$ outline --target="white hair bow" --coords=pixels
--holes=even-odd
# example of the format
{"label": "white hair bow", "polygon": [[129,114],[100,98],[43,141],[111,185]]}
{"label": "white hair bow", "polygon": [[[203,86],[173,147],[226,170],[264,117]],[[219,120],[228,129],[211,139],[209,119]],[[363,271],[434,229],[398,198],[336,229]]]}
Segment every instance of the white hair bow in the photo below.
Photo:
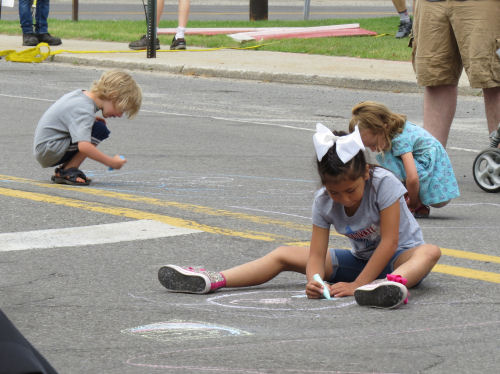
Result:
{"label": "white hair bow", "polygon": [[358,126],[356,126],[353,133],[340,137],[335,135],[326,127],[320,123],[316,123],[316,132],[313,136],[313,140],[318,160],[321,161],[324,156],[333,145],[336,144],[336,152],[342,162],[346,163],[352,159],[359,151],[365,149],[359,131]]}

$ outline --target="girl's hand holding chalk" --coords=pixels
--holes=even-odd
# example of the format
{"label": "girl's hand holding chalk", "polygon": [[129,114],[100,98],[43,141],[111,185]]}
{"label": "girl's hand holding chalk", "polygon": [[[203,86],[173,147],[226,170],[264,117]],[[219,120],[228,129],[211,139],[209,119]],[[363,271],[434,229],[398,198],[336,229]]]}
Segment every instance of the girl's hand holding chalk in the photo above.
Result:
{"label": "girl's hand holding chalk", "polygon": [[314,274],[313,279],[317,282],[321,284],[323,288],[323,295],[325,298],[330,300],[331,298],[330,294],[329,289],[326,285],[322,279],[319,274]]}
{"label": "girl's hand holding chalk", "polygon": [[119,169],[127,162],[124,156],[122,155],[116,155],[112,158],[115,160],[118,160],[119,162],[118,166],[114,168],[110,166],[108,169],[110,171],[114,170],[115,169]]}

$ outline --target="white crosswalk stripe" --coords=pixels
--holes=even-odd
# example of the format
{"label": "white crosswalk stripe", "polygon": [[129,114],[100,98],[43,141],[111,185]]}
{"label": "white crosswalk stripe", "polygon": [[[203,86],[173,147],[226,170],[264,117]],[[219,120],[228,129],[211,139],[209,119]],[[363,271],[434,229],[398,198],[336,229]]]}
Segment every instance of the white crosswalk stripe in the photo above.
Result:
{"label": "white crosswalk stripe", "polygon": [[137,220],[124,222],[89,226],[54,229],[30,231],[24,232],[4,233],[0,234],[0,252],[36,249],[92,245],[159,238],[197,233],[202,231],[177,227],[151,220]]}

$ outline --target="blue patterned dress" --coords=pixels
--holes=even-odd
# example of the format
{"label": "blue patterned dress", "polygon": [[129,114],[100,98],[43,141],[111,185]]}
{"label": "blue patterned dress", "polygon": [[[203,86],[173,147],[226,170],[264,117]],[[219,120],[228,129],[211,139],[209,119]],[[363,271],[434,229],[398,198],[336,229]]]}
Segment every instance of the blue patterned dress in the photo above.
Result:
{"label": "blue patterned dress", "polygon": [[400,156],[406,153],[411,152],[414,158],[419,179],[420,188],[419,197],[423,204],[428,205],[441,203],[460,196],[458,185],[448,156],[446,151],[439,141],[424,129],[414,124],[407,121],[405,125],[402,133],[397,135],[392,141],[392,148],[388,151],[377,155],[377,161],[384,167],[390,170],[403,182],[406,180],[406,173]]}

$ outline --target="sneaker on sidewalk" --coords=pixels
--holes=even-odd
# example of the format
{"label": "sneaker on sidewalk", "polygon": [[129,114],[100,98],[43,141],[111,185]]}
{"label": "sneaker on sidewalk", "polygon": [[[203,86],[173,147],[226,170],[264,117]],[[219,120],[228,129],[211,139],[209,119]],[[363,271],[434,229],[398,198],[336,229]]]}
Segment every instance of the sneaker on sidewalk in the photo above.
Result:
{"label": "sneaker on sidewalk", "polygon": [[[140,39],[129,43],[129,48],[133,50],[146,50],[148,45],[147,35],[143,35]],[[155,47],[156,51],[160,49],[160,43],[158,38],[156,38]]]}
{"label": "sneaker on sidewalk", "polygon": [[211,272],[204,269],[197,269],[190,267],[185,268],[175,265],[165,265],[160,268],[158,272],[158,279],[163,286],[170,291],[175,292],[180,292],[200,294],[206,294],[224,286],[225,284],[225,280],[222,274],[218,272]]}
{"label": "sneaker on sidewalk", "polygon": [[176,39],[174,35],[170,48],[170,50],[185,50],[186,48],[186,42],[184,38],[182,38]]}
{"label": "sneaker on sidewalk", "polygon": [[37,36],[33,33],[26,33],[28,34],[23,34],[23,46],[34,46],[38,45],[39,42]]}
{"label": "sneaker on sidewalk", "polygon": [[409,36],[412,30],[412,20],[410,19],[409,21],[405,22],[401,21],[399,25],[398,31],[395,36],[397,38],[403,38]]}
{"label": "sneaker on sidewalk", "polygon": [[366,306],[378,308],[384,308],[389,309],[396,308],[406,301],[408,294],[406,286],[399,282],[395,281],[390,281],[386,279],[379,279],[358,288],[354,292],[354,297],[357,303],[361,306]]}
{"label": "sneaker on sidewalk", "polygon": [[49,44],[47,45],[54,46],[61,45],[62,43],[61,39],[57,37],[53,36],[48,33],[42,33],[40,34],[36,34],[39,43],[43,42]]}

